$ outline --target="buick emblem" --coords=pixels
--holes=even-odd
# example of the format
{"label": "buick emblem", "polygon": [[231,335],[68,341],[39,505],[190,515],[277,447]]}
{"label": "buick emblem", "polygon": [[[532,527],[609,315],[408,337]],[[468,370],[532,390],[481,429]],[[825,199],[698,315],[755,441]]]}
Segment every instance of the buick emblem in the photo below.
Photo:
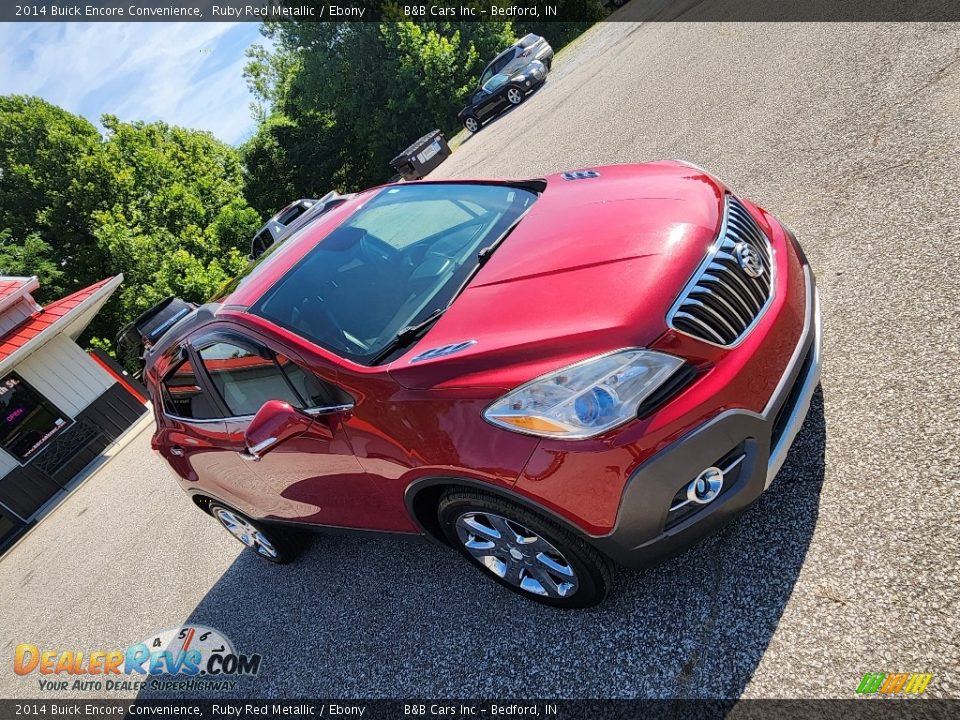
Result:
{"label": "buick emblem", "polygon": [[754,278],[760,277],[764,271],[764,266],[759,253],[752,245],[744,242],[739,242],[735,248],[735,254],[739,264],[747,275]]}

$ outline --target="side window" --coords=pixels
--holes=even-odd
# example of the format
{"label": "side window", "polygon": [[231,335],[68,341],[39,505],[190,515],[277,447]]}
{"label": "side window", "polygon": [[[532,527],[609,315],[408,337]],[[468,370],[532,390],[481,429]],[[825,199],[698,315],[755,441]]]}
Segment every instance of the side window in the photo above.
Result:
{"label": "side window", "polygon": [[208,419],[218,417],[218,413],[210,398],[205,395],[197,380],[195,372],[189,360],[180,364],[161,384],[161,393],[164,410],[169,414],[185,418],[202,419]]}
{"label": "side window", "polygon": [[328,407],[349,404],[352,400],[349,395],[334,386],[329,385],[284,356],[277,354],[276,359],[277,363],[297,392],[302,397],[306,408],[313,408]]}
{"label": "side window", "polygon": [[345,393],[321,380],[286,357],[279,354],[272,358],[269,353],[259,354],[243,347],[226,342],[218,342],[200,349],[199,354],[210,378],[233,416],[241,417],[255,414],[266,401],[281,400],[301,408],[315,408],[346,404],[351,400]]}
{"label": "side window", "polygon": [[295,406],[302,404],[272,360],[245,348],[225,342],[219,342],[200,349],[199,354],[210,378],[226,404],[232,416],[254,415],[266,401],[277,399],[285,401]]}
{"label": "side window", "polygon": [[511,52],[507,54],[498,61],[496,63],[493,67],[494,74],[500,74],[514,58],[515,52],[511,51]]}
{"label": "side window", "polygon": [[265,228],[255,236],[252,242],[251,256],[255,259],[259,258],[273,243],[274,239],[269,229]]}
{"label": "side window", "polygon": [[484,70],[481,76],[479,83],[481,87],[486,85],[487,82],[498,72],[495,65],[491,64]]}

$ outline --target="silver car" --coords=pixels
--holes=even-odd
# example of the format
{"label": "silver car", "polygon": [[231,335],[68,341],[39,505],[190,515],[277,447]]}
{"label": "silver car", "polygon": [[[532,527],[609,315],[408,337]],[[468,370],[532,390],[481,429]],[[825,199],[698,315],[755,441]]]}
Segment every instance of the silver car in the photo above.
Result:
{"label": "silver car", "polygon": [[268,220],[255,235],[251,244],[250,259],[255,260],[274,244],[282,242],[294,232],[350,198],[352,194],[342,195],[332,191],[318,199],[311,199],[307,198],[296,200],[285,207]]}

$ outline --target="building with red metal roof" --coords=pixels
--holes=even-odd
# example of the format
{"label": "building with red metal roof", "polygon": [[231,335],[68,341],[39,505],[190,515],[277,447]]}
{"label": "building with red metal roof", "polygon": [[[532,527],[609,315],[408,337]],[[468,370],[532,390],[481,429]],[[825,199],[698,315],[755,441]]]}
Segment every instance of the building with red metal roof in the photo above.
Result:
{"label": "building with red metal roof", "polygon": [[75,341],[123,281],[122,275],[116,275],[41,307],[31,294],[40,287],[36,277],[0,277],[0,550],[11,543],[67,494],[77,476],[147,411],[138,387],[113,360],[103,354],[87,354]]}

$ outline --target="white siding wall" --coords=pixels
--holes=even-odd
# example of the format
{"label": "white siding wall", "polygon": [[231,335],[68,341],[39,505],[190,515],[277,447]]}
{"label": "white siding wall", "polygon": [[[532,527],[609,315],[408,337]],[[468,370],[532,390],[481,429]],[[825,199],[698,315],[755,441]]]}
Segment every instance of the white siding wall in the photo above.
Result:
{"label": "white siding wall", "polygon": [[111,386],[115,380],[67,336],[58,335],[13,368],[25,380],[61,410],[73,418],[77,415]]}
{"label": "white siding wall", "polygon": [[[104,392],[116,381],[67,336],[58,335],[12,369],[63,412],[73,418]],[[0,449],[0,478],[19,465],[18,461],[4,451]]]}
{"label": "white siding wall", "polygon": [[36,312],[37,306],[33,303],[25,299],[21,299],[1,314],[0,315],[0,335],[4,335]]}

